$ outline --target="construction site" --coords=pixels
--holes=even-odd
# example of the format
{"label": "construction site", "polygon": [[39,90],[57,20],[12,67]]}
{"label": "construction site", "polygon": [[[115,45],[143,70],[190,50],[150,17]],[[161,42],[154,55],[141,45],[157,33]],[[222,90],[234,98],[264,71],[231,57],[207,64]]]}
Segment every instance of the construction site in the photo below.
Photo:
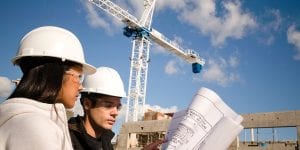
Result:
{"label": "construction site", "polygon": [[[295,127],[296,129],[297,140],[293,141],[289,140],[283,141],[274,140],[269,140],[269,141],[249,139],[249,141],[240,141],[240,138],[238,137],[233,141],[228,150],[293,150],[299,150],[300,128],[300,111],[286,111],[284,112],[270,112],[264,113],[242,114],[244,119],[242,123],[245,129],[249,129],[251,130],[259,128],[274,128]],[[123,124],[117,139],[116,143],[114,143],[115,148],[121,150],[127,149],[130,150],[135,150],[142,149],[146,145],[151,143],[159,139],[164,139],[167,130],[173,114],[168,113],[166,114],[152,111],[148,111],[145,115],[143,121],[130,122]],[[136,140],[132,140],[131,136],[136,136]]]}
{"label": "construction site", "polygon": [[[269,5],[275,3],[277,7],[269,7],[270,11],[259,10],[258,6],[269,6],[258,3],[254,5],[252,1],[241,1],[251,7],[241,7],[239,0],[235,3],[227,3],[227,1],[165,1],[156,6],[158,0],[141,0],[141,7],[124,7],[138,1],[96,0],[85,0],[77,4],[66,4],[61,6],[69,6],[71,10],[77,10],[75,15],[65,8],[60,11],[54,3],[50,12],[45,10],[39,12],[45,14],[38,17],[31,17],[32,13],[38,15],[36,8],[50,7],[44,1],[40,7],[35,2],[33,7],[34,12],[22,10],[24,5],[17,6],[21,8],[13,9],[17,5],[12,3],[3,14],[7,16],[3,29],[8,31],[4,39],[12,40],[3,44],[14,42],[12,39],[34,24],[42,23],[63,25],[75,30],[82,38],[88,50],[87,55],[96,65],[112,65],[125,73],[124,60],[129,61],[130,66],[127,85],[125,108],[126,113],[112,143],[115,150],[139,150],[156,141],[165,140],[176,112],[168,113],[147,109],[146,105],[152,105],[164,107],[182,107],[187,100],[178,96],[188,94],[200,86],[206,86],[211,87],[229,99],[227,104],[236,104],[232,106],[237,109],[242,119],[238,124],[242,127],[241,132],[226,146],[227,150],[300,150],[300,123],[299,94],[299,79],[300,41],[300,31],[296,29],[297,20],[285,16],[292,5],[292,2],[279,12],[280,2],[269,1]],[[160,65],[154,64],[155,76],[151,78],[157,81],[152,86],[156,91],[149,92],[151,96],[163,95],[163,97],[146,97],[150,58],[149,54],[151,46],[159,50],[163,49],[164,57],[156,60],[151,58],[152,62],[159,61]],[[107,36],[101,32],[95,30],[99,28],[107,28],[109,34],[116,36],[112,28],[121,28],[122,33],[131,43],[129,57],[122,52],[130,48],[123,47],[125,42]],[[184,63],[188,64],[193,77],[186,78],[181,80],[178,76],[173,78],[168,76],[162,77],[157,70],[164,71],[167,75],[180,72],[180,77],[188,75]],[[214,131],[207,129],[209,131],[199,140],[204,146],[208,135],[210,142],[214,140],[210,134]],[[229,90],[225,88],[224,84],[231,81],[239,82]],[[208,70],[212,71],[205,80],[199,74]],[[157,19],[156,27],[160,27],[162,32],[152,27],[152,18]],[[67,118],[73,117],[77,113],[67,109]],[[177,149],[201,149],[198,144],[193,148],[183,146]],[[291,133],[282,132],[278,134],[278,129],[288,128]],[[208,110],[204,113],[211,114],[211,108],[201,105]],[[242,40],[248,32],[252,34],[248,39]],[[153,15],[157,6],[160,15]],[[12,80],[15,85],[19,84],[20,79]],[[11,56],[8,50],[2,58]],[[167,66],[172,68],[171,73],[166,71]],[[295,18],[299,18],[298,13],[293,11]],[[282,22],[291,19],[284,27]],[[283,133],[293,137],[282,137]],[[8,47],[0,47],[9,50],[14,47]],[[194,84],[194,80],[199,80],[198,85]],[[167,87],[159,87],[163,84],[170,85]],[[119,116],[123,117],[123,112],[119,111]],[[108,57],[110,52],[112,52],[113,58]],[[5,75],[14,77],[15,73]],[[179,18],[174,21],[170,16]],[[50,23],[46,22],[41,18],[46,18]],[[296,49],[296,53],[287,50]],[[173,56],[179,63],[174,63]],[[213,75],[217,74],[215,78],[208,78]],[[244,93],[251,93],[252,98]],[[87,24],[82,20],[89,19]],[[267,133],[259,132],[268,129]],[[260,95],[268,95],[266,99]],[[145,102],[149,100],[155,100],[150,103]],[[73,16],[75,21],[69,21]],[[166,78],[172,78],[166,83]],[[202,13],[195,13],[200,9]],[[118,118],[114,118],[113,125]],[[166,149],[159,145],[159,149]],[[172,90],[175,85],[177,90]],[[226,134],[221,138],[226,139]],[[222,7],[221,11],[215,11]],[[10,25],[18,25],[17,28]],[[96,36],[98,41],[94,43]],[[157,52],[159,56],[163,52]],[[293,54],[293,60],[289,57]],[[170,58],[170,62],[164,60]],[[271,70],[270,66],[276,68]],[[191,138],[198,138],[198,135]],[[3,10],[7,6],[3,5]],[[245,81],[247,85],[242,85]],[[111,24],[107,23],[110,19]],[[261,101],[256,103],[252,101]],[[99,23],[98,27],[95,23]],[[284,106],[279,105],[289,104]]]}
{"label": "construction site", "polygon": [[[126,37],[131,37],[133,42],[132,47],[132,53],[130,58],[131,64],[130,71],[126,114],[124,123],[123,123],[115,143],[114,142],[115,149],[123,150],[128,149],[141,149],[146,145],[160,139],[164,139],[174,113],[164,113],[152,111],[150,110],[145,112],[144,108],[146,97],[147,77],[149,58],[150,43],[155,43],[174,55],[192,65],[192,70],[195,74],[200,72],[205,64],[205,60],[195,50],[182,48],[179,44],[167,38],[163,34],[152,28],[151,24],[156,1],[157,0],[144,0],[144,10],[140,19],[137,18],[126,10],[109,0],[89,0],[94,5],[125,24],[125,26],[123,33]],[[261,149],[280,150],[292,150],[299,149],[300,129],[300,111],[288,111],[286,112],[274,112],[247,114],[241,114],[243,120],[241,124],[244,130],[250,129],[251,133],[249,140],[241,141],[238,135],[228,148],[230,150],[257,150]],[[297,140],[278,141],[273,138],[273,140],[259,140],[258,135],[255,139],[254,130],[260,128],[283,128],[286,127],[292,127],[296,128]]]}

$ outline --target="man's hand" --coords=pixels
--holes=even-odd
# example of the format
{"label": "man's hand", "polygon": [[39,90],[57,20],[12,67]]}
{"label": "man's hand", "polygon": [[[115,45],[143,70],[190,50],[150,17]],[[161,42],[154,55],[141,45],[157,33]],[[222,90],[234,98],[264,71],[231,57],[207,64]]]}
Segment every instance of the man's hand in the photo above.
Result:
{"label": "man's hand", "polygon": [[163,143],[167,142],[167,140],[160,140],[156,141],[145,146],[142,150],[159,150],[158,146],[159,146]]}

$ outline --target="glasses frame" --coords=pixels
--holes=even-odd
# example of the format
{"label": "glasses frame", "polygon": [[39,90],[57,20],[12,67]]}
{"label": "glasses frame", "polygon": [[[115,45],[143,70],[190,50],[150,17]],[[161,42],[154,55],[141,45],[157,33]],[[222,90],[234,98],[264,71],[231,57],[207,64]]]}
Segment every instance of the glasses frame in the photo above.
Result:
{"label": "glasses frame", "polygon": [[66,75],[70,75],[76,78],[77,78],[77,82],[80,84],[82,84],[84,79],[84,76],[81,74],[69,71],[66,71],[65,73]]}
{"label": "glasses frame", "polygon": [[116,105],[117,104],[111,103],[113,102],[108,101],[101,97],[94,97],[91,96],[87,98],[89,99],[96,102],[98,106],[103,107],[107,109],[111,109],[115,107],[116,107],[118,112],[119,111],[122,109],[122,105],[121,103]]}

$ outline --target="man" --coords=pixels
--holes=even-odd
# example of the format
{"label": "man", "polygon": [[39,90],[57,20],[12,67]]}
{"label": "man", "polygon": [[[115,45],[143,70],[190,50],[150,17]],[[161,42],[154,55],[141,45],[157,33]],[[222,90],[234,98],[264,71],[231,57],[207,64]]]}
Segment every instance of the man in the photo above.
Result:
{"label": "man", "polygon": [[101,150],[99,149],[108,150],[112,150],[113,148],[111,141],[115,134],[111,130],[116,120],[116,118],[121,107],[121,103],[120,101],[122,97],[126,97],[126,94],[124,90],[124,86],[119,74],[114,69],[106,67],[100,67],[95,74],[87,76],[83,82],[83,89],[81,92],[81,96],[80,101],[84,111],[84,117],[79,116],[71,118],[69,121],[69,128],[73,146],[74,150]]}
{"label": "man", "polygon": [[[69,121],[69,126],[70,134],[74,150],[114,150],[110,140],[114,137],[114,133],[111,130],[116,120],[118,112],[121,108],[121,103],[120,101],[122,97],[126,97],[123,82],[118,72],[111,68],[107,67],[99,67],[95,74],[89,75],[84,79],[83,84],[83,89],[81,92],[81,96],[80,101],[84,111],[84,117],[79,116],[71,118]],[[156,150],[159,145],[167,141],[163,140],[159,140],[152,143],[143,148],[143,150]]]}

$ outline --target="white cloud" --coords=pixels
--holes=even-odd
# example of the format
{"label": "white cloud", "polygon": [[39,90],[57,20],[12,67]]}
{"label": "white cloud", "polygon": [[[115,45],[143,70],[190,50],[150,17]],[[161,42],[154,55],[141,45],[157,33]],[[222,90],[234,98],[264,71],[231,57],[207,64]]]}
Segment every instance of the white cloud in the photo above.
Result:
{"label": "white cloud", "polygon": [[195,27],[203,34],[211,37],[211,41],[214,46],[220,46],[224,44],[227,38],[240,39],[245,35],[247,30],[253,28],[257,26],[253,16],[249,13],[242,11],[241,5],[239,1],[235,0],[234,2],[230,1],[222,1],[221,4],[225,10],[223,14],[217,17],[217,13],[223,10],[217,10],[216,5],[216,0],[191,0],[187,1],[177,0],[166,0],[162,1],[158,1],[156,7],[159,12],[167,8],[172,9],[178,12],[179,16],[179,20],[189,24]]}
{"label": "white cloud", "polygon": [[183,20],[200,30],[202,34],[207,35],[211,37],[211,41],[214,46],[220,46],[224,44],[227,38],[240,39],[246,34],[247,29],[254,28],[256,25],[254,18],[248,13],[242,11],[240,2],[238,1],[233,2],[229,1],[224,1],[221,3],[226,11],[225,10],[222,18],[217,16],[216,4],[214,0],[193,0],[190,5],[194,5],[194,9],[189,9],[189,7],[184,8],[180,16]]}
{"label": "white cloud", "polygon": [[228,60],[226,60],[223,58],[213,59],[209,59],[209,60],[206,65],[206,69],[204,69],[202,75],[202,79],[207,82],[217,83],[218,84],[222,86],[228,86],[229,84],[240,80],[239,74],[238,74],[233,71],[239,64],[239,58],[235,56],[231,56]]}
{"label": "white cloud", "polygon": [[[87,13],[87,19],[88,23],[91,27],[104,29],[107,33],[111,35],[113,34],[124,27],[124,23],[118,20],[113,16],[90,2],[85,0],[81,0],[81,1],[84,6]],[[131,0],[125,1],[121,0],[117,0],[113,2],[119,6],[130,14],[134,16],[139,19],[140,19],[141,16],[144,9],[143,2],[144,1],[136,0]]]}
{"label": "white cloud", "polygon": [[170,74],[174,74],[178,73],[179,70],[177,66],[176,65],[176,61],[172,60],[170,60],[165,67],[165,73],[169,74],[172,75]]}
{"label": "white cloud", "polygon": [[0,86],[1,84],[0,89],[0,97],[5,98],[10,95],[14,87],[14,85],[9,78],[1,76],[0,77]]}
{"label": "white cloud", "polygon": [[109,30],[109,24],[97,14],[97,10],[96,12],[95,7],[87,1],[84,1],[84,3],[88,12],[87,16],[88,22],[92,27],[101,27],[107,30]]}
{"label": "white cloud", "polygon": [[159,0],[155,3],[157,3],[156,6],[156,8],[154,8],[158,11],[161,11],[167,8],[174,9],[172,10],[178,11],[185,7],[186,5],[186,1],[184,0]]}
{"label": "white cloud", "polygon": [[[221,4],[225,11],[220,17],[216,15],[220,10],[216,10],[216,0],[190,0],[186,1],[180,0],[165,0],[163,1],[157,1],[156,8],[157,11],[162,11],[168,9],[168,8],[174,10],[178,13],[179,20],[189,24],[195,27],[203,34],[211,37],[211,41],[214,46],[220,46],[224,44],[227,38],[240,39],[245,35],[247,30],[256,27],[256,23],[252,15],[249,13],[242,11],[241,5],[238,0],[233,1],[222,1]],[[110,15],[104,19],[102,14],[101,18],[98,14],[99,11],[105,12],[102,10],[96,11],[91,5],[86,4],[88,15],[89,24],[93,27],[100,27],[104,29],[109,33],[111,33],[113,29],[112,30],[111,22],[112,18],[116,18]],[[131,0],[127,1],[117,0],[115,3],[125,10],[129,10],[131,14],[139,19],[143,11],[143,3],[139,0]],[[116,22],[123,24],[119,21],[114,20],[115,24],[114,26],[121,27],[120,25],[116,25]],[[88,3],[87,0],[83,2]]]}
{"label": "white cloud", "polygon": [[239,61],[240,61],[238,57],[236,56],[231,56],[228,61],[229,65],[233,68],[235,68],[239,65]]}
{"label": "white cloud", "polygon": [[[183,67],[185,67],[186,62],[185,62],[180,58],[171,52],[168,51],[162,48],[157,45],[155,49],[155,53],[159,53],[168,54],[174,55],[175,59],[169,60],[166,65],[164,70],[166,74],[171,75],[182,73],[184,74]],[[176,47],[180,47],[180,49],[184,50],[181,45],[182,45],[183,41],[184,43],[183,39],[175,35],[173,40],[171,40],[172,44],[178,46]]]}
{"label": "white cloud", "polygon": [[[101,9],[92,4],[89,1],[83,0],[81,1],[84,6],[86,11],[87,11],[87,15],[86,17],[89,25],[94,28],[101,28],[103,29],[110,35],[114,34],[117,30],[122,28],[123,27],[123,23],[117,20],[109,14],[108,14]],[[99,14],[100,12],[102,15],[101,17]]]}
{"label": "white cloud", "polygon": [[164,70],[166,74],[171,75],[180,74],[182,74],[186,73],[183,71],[186,69],[184,69],[186,62],[183,62],[183,60],[180,60],[178,57],[177,59],[173,59],[168,61],[166,65]]}
{"label": "white cloud", "polygon": [[[139,19],[141,16],[144,10],[143,1],[139,0],[128,0],[129,4],[127,5],[123,5],[124,7],[122,8],[130,8],[131,6],[132,10],[130,13],[131,13],[131,14]],[[119,0],[119,2],[124,2],[124,0]]]}
{"label": "white cloud", "polygon": [[288,43],[289,43],[295,46],[296,50],[296,54],[294,55],[294,59],[296,60],[300,60],[300,32],[295,29],[295,25],[293,25],[289,27],[287,33]]}
{"label": "white cloud", "polygon": [[272,16],[275,18],[267,25],[267,27],[272,29],[274,31],[278,31],[282,23],[283,19],[281,16],[280,10],[276,9],[273,9],[269,12],[271,15]]}
{"label": "white cloud", "polygon": [[274,44],[273,43],[275,39],[275,35],[274,34],[278,32],[280,29],[281,25],[283,21],[283,19],[281,15],[280,10],[276,9],[270,9],[269,11],[268,9],[264,15],[263,14],[261,19],[265,21],[266,19],[268,23],[260,25],[259,31],[260,31],[262,35],[260,35],[259,39],[261,43],[268,45]]}
{"label": "white cloud", "polygon": [[152,105],[146,104],[145,105],[145,111],[147,111],[149,109],[153,111],[161,112],[162,113],[172,113],[178,111],[178,110],[177,106],[172,106],[168,108],[164,108],[160,106],[156,105],[150,106]]}
{"label": "white cloud", "polygon": [[[157,1],[156,10],[159,11],[163,11],[167,9],[171,9],[176,11],[180,20],[193,26],[199,30],[203,34],[211,37],[211,41],[214,46],[220,46],[224,44],[228,38],[236,39],[240,39],[244,37],[249,29],[255,28],[257,24],[253,16],[248,12],[244,11],[239,0],[231,1],[200,0],[190,0],[186,1],[178,0],[165,0],[163,1]],[[216,82],[221,85],[225,86],[230,83],[239,80],[239,75],[233,72],[229,72],[228,69],[235,69],[239,64],[239,58],[231,56],[228,60],[222,59],[211,60],[207,63],[206,68],[203,72],[203,76],[206,81],[212,82]],[[143,5],[141,1],[137,0],[121,1],[123,0],[117,0],[114,2],[125,10],[129,10],[135,16],[140,16],[143,10]],[[182,66],[180,62],[176,60],[170,60],[165,67],[165,72],[170,75],[179,73],[182,69]],[[99,20],[99,26],[107,30],[112,30],[108,22],[112,22],[110,21],[101,20],[101,18],[93,8],[87,12],[92,16],[91,19]],[[279,29],[282,19],[278,10],[271,10],[270,12],[275,18],[268,26],[272,27],[272,30],[275,31]],[[166,53],[167,51],[155,44],[154,51],[156,53]],[[181,45],[182,39],[175,37],[174,41]],[[224,10],[217,10],[216,2],[220,2],[221,8]],[[267,41],[269,43],[273,42],[274,39],[270,36]],[[115,18],[111,16],[105,19]],[[101,22],[106,22],[103,26]]]}

